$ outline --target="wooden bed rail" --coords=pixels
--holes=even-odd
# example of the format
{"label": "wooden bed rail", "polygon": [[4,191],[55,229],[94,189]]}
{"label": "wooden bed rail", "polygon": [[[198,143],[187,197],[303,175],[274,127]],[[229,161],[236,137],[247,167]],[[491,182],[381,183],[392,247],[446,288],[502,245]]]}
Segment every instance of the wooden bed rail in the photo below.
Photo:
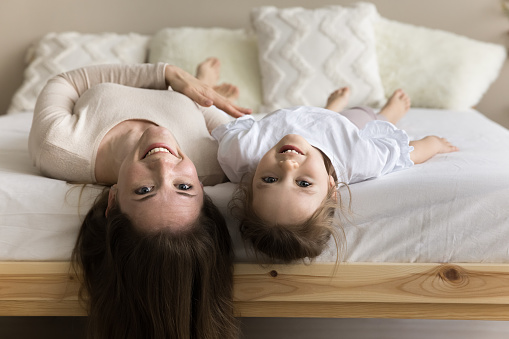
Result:
{"label": "wooden bed rail", "polygon": [[[311,265],[282,265],[263,267],[253,264],[236,264],[234,297],[237,315],[243,317],[310,317],[333,318],[397,318],[509,320],[509,264],[403,264],[381,263],[342,263],[338,265],[316,263]],[[87,314],[78,301],[79,282],[69,268],[69,262],[0,262],[0,316],[83,316]]]}

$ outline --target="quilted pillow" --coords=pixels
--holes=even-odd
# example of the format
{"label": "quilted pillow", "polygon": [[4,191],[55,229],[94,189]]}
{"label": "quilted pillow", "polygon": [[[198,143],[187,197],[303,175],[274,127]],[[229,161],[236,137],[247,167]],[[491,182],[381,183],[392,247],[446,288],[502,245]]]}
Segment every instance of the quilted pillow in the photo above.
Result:
{"label": "quilted pillow", "polygon": [[33,111],[39,93],[50,78],[60,73],[88,65],[108,63],[142,63],[146,62],[149,37],[132,33],[123,35],[113,33],[91,34],[83,34],[75,32],[66,32],[62,33],[50,33],[44,36],[34,47],[29,50],[27,57],[29,64],[25,70],[23,83],[14,95],[7,114],[23,111]]}
{"label": "quilted pillow", "polygon": [[506,57],[506,51],[504,46],[478,41],[445,31],[412,25],[381,18],[375,26],[376,42],[380,73],[384,89],[387,95],[391,94],[396,88],[403,88],[410,96],[412,100],[412,106],[421,107],[451,109],[462,109],[474,107],[480,100],[493,81],[497,78]]}
{"label": "quilted pillow", "polygon": [[307,105],[323,107],[330,93],[340,87],[347,86],[351,88],[350,105],[362,105],[379,106],[384,103],[385,97],[378,69],[373,25],[378,16],[375,5],[367,3],[358,3],[352,7],[333,6],[315,9],[306,9],[298,7],[281,9],[271,6],[255,8],[251,13],[251,18],[258,40],[263,89],[263,100],[265,111],[296,105]]}
{"label": "quilted pillow", "polygon": [[198,64],[209,57],[217,57],[221,62],[221,73],[219,81],[231,83],[239,87],[240,93],[237,103],[242,106],[252,108],[254,112],[258,112],[261,101],[261,84],[256,37],[245,30],[240,29],[212,28],[181,27],[177,28],[165,28],[155,34],[150,44],[149,53],[149,63],[164,62],[175,65],[194,75]]}

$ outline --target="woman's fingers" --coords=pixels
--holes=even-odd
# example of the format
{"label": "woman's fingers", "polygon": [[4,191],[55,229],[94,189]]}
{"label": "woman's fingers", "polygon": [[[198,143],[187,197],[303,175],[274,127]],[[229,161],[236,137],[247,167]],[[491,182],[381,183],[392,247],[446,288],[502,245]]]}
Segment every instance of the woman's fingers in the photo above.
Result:
{"label": "woman's fingers", "polygon": [[218,93],[210,87],[205,86],[201,88],[201,91],[195,91],[191,88],[188,90],[195,93],[184,93],[195,101],[199,104],[207,107],[213,105],[222,110],[233,117],[237,118],[252,113],[252,109],[245,108],[234,104],[229,100]]}
{"label": "woman's fingers", "polygon": [[248,114],[252,113],[251,109],[245,108],[235,105],[229,100],[218,93],[210,86],[209,86],[202,81],[192,76],[188,73],[177,67],[167,65],[165,72],[167,83],[172,89],[185,95],[199,104],[199,105],[207,107],[214,105],[228,114],[236,118]]}

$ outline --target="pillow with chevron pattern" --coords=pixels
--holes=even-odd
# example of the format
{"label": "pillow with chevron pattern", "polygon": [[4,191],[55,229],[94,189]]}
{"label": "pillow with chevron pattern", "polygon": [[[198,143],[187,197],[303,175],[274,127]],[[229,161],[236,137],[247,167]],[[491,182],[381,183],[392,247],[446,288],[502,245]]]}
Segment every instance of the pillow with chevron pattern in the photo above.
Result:
{"label": "pillow with chevron pattern", "polygon": [[110,63],[141,63],[146,62],[149,37],[133,33],[129,34],[104,33],[96,34],[85,34],[74,32],[64,32],[62,33],[49,33],[39,40],[27,53],[28,66],[25,70],[23,83],[14,95],[7,114],[25,111],[33,111],[39,93],[50,78],[60,73],[88,65]]}
{"label": "pillow with chevron pattern", "polygon": [[298,7],[280,9],[270,6],[254,8],[251,12],[251,21],[258,40],[260,69],[262,77],[263,95],[263,106],[265,111],[296,105],[324,106],[330,93],[338,88],[348,86],[351,90],[349,106],[364,105],[379,107],[385,102],[384,91],[378,69],[374,28],[374,24],[379,17],[375,5],[368,3],[358,3],[351,7],[332,6],[315,9],[306,9]]}

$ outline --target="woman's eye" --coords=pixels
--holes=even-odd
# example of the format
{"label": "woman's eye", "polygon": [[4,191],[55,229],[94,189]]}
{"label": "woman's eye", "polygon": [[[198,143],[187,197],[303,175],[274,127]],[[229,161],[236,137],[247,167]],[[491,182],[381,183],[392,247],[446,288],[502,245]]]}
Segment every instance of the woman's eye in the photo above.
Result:
{"label": "woman's eye", "polygon": [[154,188],[154,186],[144,186],[135,190],[135,194],[142,195],[144,195],[150,193]]}
{"label": "woman's eye", "polygon": [[178,186],[177,186],[179,190],[190,190],[192,187],[192,185],[188,184],[178,184]]}
{"label": "woman's eye", "polygon": [[296,182],[299,187],[306,187],[311,186],[311,183],[308,182],[304,180],[297,180]]}
{"label": "woman's eye", "polygon": [[277,178],[271,177],[263,177],[262,180],[263,181],[266,183],[273,183],[277,181]]}

